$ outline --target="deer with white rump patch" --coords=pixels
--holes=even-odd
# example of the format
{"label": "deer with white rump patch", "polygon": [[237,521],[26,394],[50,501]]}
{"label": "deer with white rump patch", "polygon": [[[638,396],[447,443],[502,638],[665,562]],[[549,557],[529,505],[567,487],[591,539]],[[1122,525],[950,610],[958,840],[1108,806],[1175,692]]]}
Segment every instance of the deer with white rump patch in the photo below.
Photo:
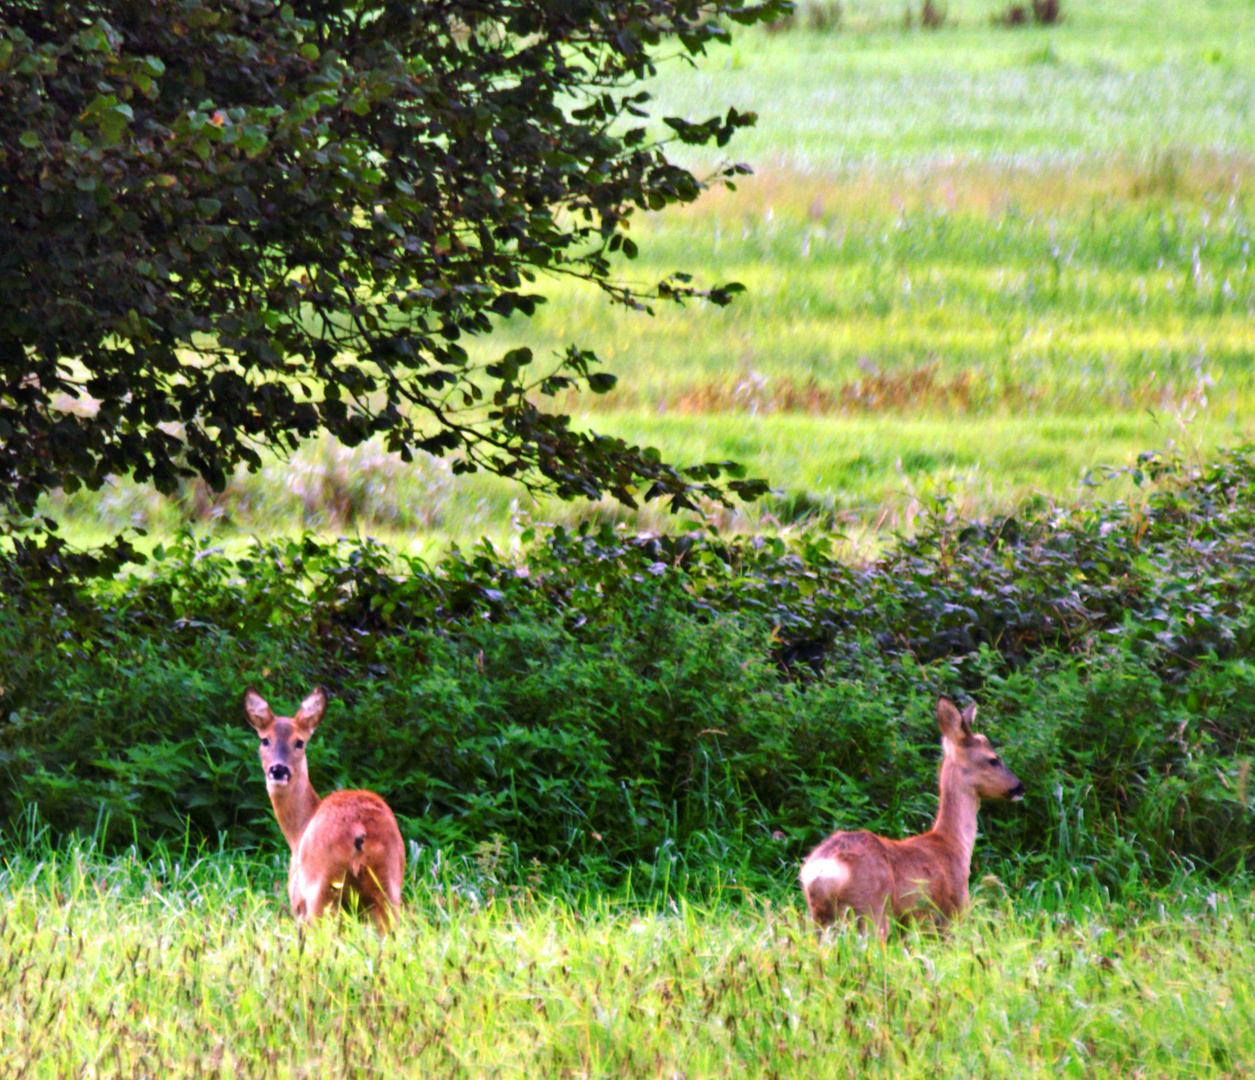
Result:
{"label": "deer with white rump patch", "polygon": [[321,800],[310,784],[305,751],[308,740],[324,718],[328,694],[319,686],[304,700],[294,718],[276,717],[267,702],[251,688],[244,693],[244,714],[260,736],[259,750],[268,792],[280,827],[292,850],[288,887],[291,912],[295,918],[312,922],[332,906],[341,904],[345,889],[356,894],[380,931],[386,933],[399,910],[405,858],[404,845],[393,813],[384,800],[373,792],[359,790],[337,791]]}
{"label": "deer with white rump patch", "polygon": [[936,710],[944,748],[940,772],[940,803],[935,823],[928,832],[901,840],[883,838],[867,831],[836,832],[824,841],[803,861],[800,878],[808,907],[821,932],[847,912],[853,912],[862,927],[875,926],[882,940],[887,936],[889,920],[932,915],[943,926],[969,902],[968,880],[977,828],[977,814],[981,798],[1016,801],[1023,798],[1025,787],[1000,759],[985,736],[972,732],[975,704],[961,711],[947,697],[941,697]]}

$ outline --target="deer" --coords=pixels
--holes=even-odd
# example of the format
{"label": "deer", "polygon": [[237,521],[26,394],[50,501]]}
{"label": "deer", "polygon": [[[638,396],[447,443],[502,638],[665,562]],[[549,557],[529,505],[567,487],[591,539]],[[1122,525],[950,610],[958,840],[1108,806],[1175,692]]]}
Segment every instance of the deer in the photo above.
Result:
{"label": "deer", "polygon": [[973,703],[961,712],[951,699],[941,696],[937,706],[937,721],[942,736],[943,754],[939,777],[939,809],[930,831],[897,841],[866,831],[836,831],[816,847],[801,865],[800,881],[811,916],[820,935],[836,921],[853,911],[863,935],[874,925],[882,942],[888,938],[890,915],[896,921],[931,917],[940,930],[970,903],[968,883],[981,799],[1020,801],[1026,792],[1023,784],[1000,759],[986,736],[971,731],[976,709]]}
{"label": "deer", "polygon": [[326,690],[317,686],[303,701],[294,717],[277,717],[267,702],[250,687],[242,699],[245,716],[260,738],[259,752],[267,789],[279,825],[291,849],[288,889],[291,914],[301,922],[313,923],[333,905],[342,906],[346,889],[356,896],[381,933],[388,933],[399,911],[406,851],[394,814],[382,797],[366,790],[340,790],[321,799],[310,784],[305,747],[325,715],[328,698]]}

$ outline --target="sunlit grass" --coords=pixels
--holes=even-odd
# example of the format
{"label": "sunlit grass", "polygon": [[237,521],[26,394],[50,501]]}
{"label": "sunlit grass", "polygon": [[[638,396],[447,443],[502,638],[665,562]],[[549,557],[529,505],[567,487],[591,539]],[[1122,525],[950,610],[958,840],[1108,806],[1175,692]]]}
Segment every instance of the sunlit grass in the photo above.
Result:
{"label": "sunlit grass", "polygon": [[[891,531],[910,531],[917,516],[943,498],[966,517],[1012,511],[1022,504],[1066,504],[1095,495],[1110,500],[1135,494],[1126,470],[1142,451],[1156,449],[1199,461],[1219,446],[1234,446],[1255,436],[1252,418],[1147,409],[1073,416],[1050,413],[963,415],[873,413],[824,415],[751,409],[748,395],[729,410],[663,411],[618,410],[587,415],[580,421],[641,445],[663,447],[680,461],[737,460],[761,469],[773,481],[773,494],[758,503],[732,508],[706,507],[711,519],[733,529],[774,532],[801,527],[822,527],[840,532],[858,547],[879,545]],[[149,530],[136,544],[142,552],[189,523],[233,552],[243,550],[252,535],[273,538],[313,531],[327,535],[370,535],[406,553],[434,560],[453,542],[465,546],[486,536],[505,551],[529,525],[572,524],[588,519],[630,522],[641,528],[675,527],[663,508],[648,504],[637,514],[611,502],[573,503],[534,498],[505,481],[486,475],[433,486],[421,470],[374,451],[345,451],[328,444],[305,451],[287,468],[300,474],[322,461],[318,498],[306,502],[264,475],[239,474],[203,515],[120,480],[103,498],[81,494],[68,504],[72,535],[78,543],[102,542],[124,527]],[[755,391],[768,401],[768,388]]]}
{"label": "sunlit grass", "polygon": [[706,116],[726,110],[728,104],[760,114],[760,126],[739,139],[732,156],[765,167],[816,173],[881,163],[912,165],[921,161],[974,158],[1026,164],[1087,160],[1180,147],[1251,154],[1255,136],[1246,114],[1255,86],[1255,16],[1248,5],[1122,0],[1100,3],[1063,3],[1064,21],[1052,27],[994,28],[989,18],[1010,6],[1003,0],[955,0],[944,5],[948,24],[939,30],[903,29],[903,12],[919,5],[850,3],[844,31],[745,34],[728,50],[713,50],[690,79],[667,75],[655,83],[662,115]]}
{"label": "sunlit grass", "polygon": [[[497,344],[528,342],[544,357],[571,340],[601,340],[600,354],[623,378],[623,394],[634,400],[663,400],[669,387],[759,375],[835,388],[863,377],[869,364],[892,371],[933,364],[945,372],[969,371],[976,384],[1014,383],[1026,396],[1050,396],[1056,410],[1074,412],[1149,403],[1195,389],[1200,377],[1242,405],[1251,397],[1255,283],[1249,265],[1248,173],[1222,180],[1211,194],[1169,202],[1108,194],[1101,203],[1065,209],[1043,207],[1034,197],[1053,199],[1053,176],[1036,189],[1018,177],[1019,208],[901,209],[861,191],[856,202],[841,181],[800,181],[795,192],[779,174],[712,200],[710,206],[654,222],[641,245],[647,254],[629,272],[646,282],[689,262],[700,268],[703,281],[739,280],[748,291],[726,310],[658,308],[655,316],[609,312],[599,296],[562,287],[531,323],[507,323]],[[983,186],[990,178],[975,167],[966,174],[951,170],[946,181],[965,205],[967,185]]]}
{"label": "sunlit grass", "polygon": [[[686,263],[700,265],[707,281],[740,279],[749,292],[729,309],[659,307],[655,316],[612,310],[598,294],[558,283],[534,320],[509,320],[476,348],[483,358],[524,343],[536,352],[538,367],[571,342],[593,343],[622,383],[612,394],[563,400],[583,425],[656,447],[679,463],[733,459],[773,482],[777,496],[719,519],[735,528],[775,528],[802,520],[852,531],[909,526],[923,492],[948,491],[966,512],[987,513],[1032,499],[1071,500],[1089,471],[1121,466],[1144,450],[1180,447],[1199,454],[1249,438],[1255,407],[1255,281],[1248,266],[1247,172],[1222,177],[1200,165],[1189,194],[1170,201],[1110,193],[1121,186],[1105,171],[1106,196],[1085,209],[1033,207],[1056,197],[1055,177],[1014,178],[1016,208],[988,208],[986,170],[947,171],[956,209],[898,209],[881,190],[803,180],[794,192],[777,176],[652,224],[631,272],[648,281]],[[595,514],[658,528],[666,519],[654,510],[633,517],[611,507],[556,504],[489,477],[454,477],[448,463],[422,458],[408,467],[373,444],[351,451],[322,440],[255,476],[239,473],[219,497],[194,484],[173,503],[122,480],[99,494],[56,500],[83,540],[130,525],[165,534],[192,520],[228,533],[366,532],[428,554],[487,535],[502,544],[527,521],[570,523]]]}
{"label": "sunlit grass", "polygon": [[7,854],[0,870],[0,936],[7,960],[0,968],[0,1076],[526,1076],[832,1075],[955,1076],[1231,1076],[1255,1055],[1252,911],[1247,898],[1180,892],[1115,905],[1095,891],[1055,900],[1049,888],[1023,897],[1005,896],[995,883],[978,890],[977,906],[945,939],[897,932],[885,947],[852,934],[818,943],[788,882],[772,897],[727,894],[698,905],[676,898],[638,904],[558,894],[478,897],[428,858],[407,886],[407,910],[398,933],[386,941],[349,919],[304,931],[280,913],[275,866],[219,854],[170,860],[108,859],[85,847]]}

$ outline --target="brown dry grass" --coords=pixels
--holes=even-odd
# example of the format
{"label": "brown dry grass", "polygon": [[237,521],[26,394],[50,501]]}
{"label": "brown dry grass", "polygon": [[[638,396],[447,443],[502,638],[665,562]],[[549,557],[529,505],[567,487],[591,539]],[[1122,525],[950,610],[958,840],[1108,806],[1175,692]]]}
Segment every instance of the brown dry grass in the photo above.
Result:
{"label": "brown dry grass", "polygon": [[803,173],[774,169],[742,179],[735,190],[713,185],[696,204],[669,212],[677,218],[736,220],[745,216],[759,216],[770,208],[777,213],[804,214],[816,222],[835,217],[855,217],[935,211],[999,217],[1013,209],[1052,214],[1091,204],[1161,202],[1199,202],[1223,193],[1242,202],[1255,198],[1255,158],[1168,148],[1135,160],[1113,159],[1081,164],[1059,164],[1048,167],[938,159],[913,166],[863,167],[847,173]]}
{"label": "brown dry grass", "polygon": [[[914,414],[935,411],[943,415],[963,415],[991,407],[1020,408],[1036,401],[1037,393],[1018,385],[995,386],[978,373],[965,370],[946,376],[935,361],[904,370],[883,372],[868,364],[860,378],[829,388],[812,379],[804,381],[749,375],[733,379],[685,385],[656,397],[651,393],[647,398],[620,388],[603,406],[609,409],[654,408],[660,413],[687,415],[713,415],[725,413],[760,414],[780,413],[819,416],[873,415],[891,413]],[[597,408],[601,401],[571,398],[567,407]]]}

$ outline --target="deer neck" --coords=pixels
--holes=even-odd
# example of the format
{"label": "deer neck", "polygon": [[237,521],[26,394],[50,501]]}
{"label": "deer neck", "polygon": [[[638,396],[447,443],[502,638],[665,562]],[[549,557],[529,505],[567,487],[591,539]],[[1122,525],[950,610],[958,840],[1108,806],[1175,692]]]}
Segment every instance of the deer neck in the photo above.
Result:
{"label": "deer neck", "polygon": [[939,809],[932,832],[945,839],[961,864],[964,877],[970,872],[971,859],[977,832],[977,816],[981,798],[970,788],[961,784],[953,771],[944,765],[941,774]]}
{"label": "deer neck", "polygon": [[269,792],[273,808],[280,827],[294,854],[303,832],[320,805],[321,800],[306,778],[303,783],[290,782],[282,787],[271,788]]}

